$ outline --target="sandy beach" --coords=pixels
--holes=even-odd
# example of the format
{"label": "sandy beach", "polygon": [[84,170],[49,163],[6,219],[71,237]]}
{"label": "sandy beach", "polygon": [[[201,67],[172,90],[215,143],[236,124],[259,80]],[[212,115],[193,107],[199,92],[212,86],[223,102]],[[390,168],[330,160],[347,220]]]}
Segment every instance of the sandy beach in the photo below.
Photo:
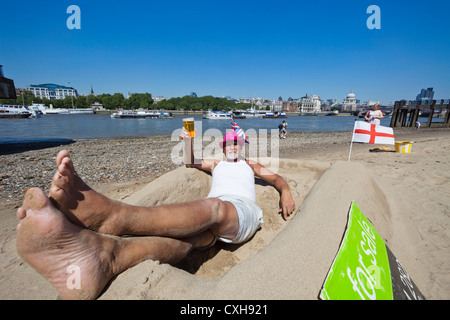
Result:
{"label": "sandy beach", "polygon": [[[337,252],[345,230],[350,202],[355,201],[374,226],[423,294],[426,299],[450,299],[450,293],[450,196],[450,129],[395,129],[396,141],[413,141],[411,154],[391,152],[368,152],[378,145],[353,143],[351,161],[347,162],[352,132],[300,133],[289,133],[286,140],[280,140],[278,171],[290,185],[296,204],[296,212],[286,222],[277,214],[279,196],[275,189],[258,181],[256,185],[257,203],[264,211],[264,224],[251,241],[242,245],[230,245],[219,243],[206,252],[194,252],[175,267],[155,261],[145,261],[119,275],[99,298],[108,299],[317,299],[326,275]],[[62,146],[51,146],[35,150],[13,147],[0,151],[0,299],[58,299],[58,293],[52,286],[17,255],[15,228],[18,222],[15,213],[22,201],[24,191],[31,187],[40,187],[47,192],[54,172],[57,151],[68,148],[79,175],[98,191],[114,199],[137,205],[157,205],[197,199],[207,196],[212,178],[207,174],[171,162],[171,151],[179,142],[171,140],[170,135],[145,138],[81,141]]]}

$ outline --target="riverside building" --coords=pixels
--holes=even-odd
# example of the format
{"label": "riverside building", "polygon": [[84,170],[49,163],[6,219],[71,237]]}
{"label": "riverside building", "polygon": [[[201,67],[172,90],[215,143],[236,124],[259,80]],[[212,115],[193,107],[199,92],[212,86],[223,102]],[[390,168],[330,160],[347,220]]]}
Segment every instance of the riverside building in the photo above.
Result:
{"label": "riverside building", "polygon": [[69,87],[56,84],[46,83],[48,84],[31,85],[26,87],[26,90],[29,91],[39,98],[46,98],[50,100],[61,100],[68,96],[78,97],[77,90],[72,87]]}
{"label": "riverside building", "polygon": [[300,113],[314,113],[321,112],[321,101],[320,96],[316,95],[309,95],[311,96],[306,95],[306,96],[299,99],[299,109]]}
{"label": "riverside building", "polygon": [[343,101],[342,106],[342,111],[356,111],[358,106],[357,104],[357,100],[355,95],[353,92],[353,90],[351,90],[351,91]]}

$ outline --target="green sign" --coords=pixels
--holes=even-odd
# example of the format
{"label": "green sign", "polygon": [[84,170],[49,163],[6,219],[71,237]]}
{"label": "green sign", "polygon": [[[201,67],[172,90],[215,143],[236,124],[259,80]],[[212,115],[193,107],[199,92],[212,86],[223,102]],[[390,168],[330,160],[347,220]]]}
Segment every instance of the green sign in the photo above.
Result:
{"label": "green sign", "polygon": [[425,299],[420,292],[374,228],[353,201],[350,209],[347,229],[337,255],[328,274],[319,297],[325,300],[381,300],[404,299]]}

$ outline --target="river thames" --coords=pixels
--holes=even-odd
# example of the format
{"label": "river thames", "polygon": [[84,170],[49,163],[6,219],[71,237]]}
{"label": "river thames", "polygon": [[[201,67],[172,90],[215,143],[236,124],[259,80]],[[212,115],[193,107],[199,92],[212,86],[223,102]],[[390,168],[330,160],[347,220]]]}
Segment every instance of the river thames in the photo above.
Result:
{"label": "river thames", "polygon": [[[188,116],[183,115],[176,115],[169,119],[113,119],[108,115],[44,115],[38,118],[22,119],[0,119],[0,143],[13,143],[67,139],[79,140],[90,139],[103,139],[133,137],[142,137],[158,135],[170,135],[177,129],[182,128],[182,119]],[[276,129],[283,119],[288,123],[288,131],[295,132],[318,132],[349,131],[353,129],[355,120],[364,120],[354,116],[289,116],[284,119],[256,118],[239,119],[235,120],[244,131],[257,132],[262,129],[268,130]],[[195,118],[197,131],[205,135],[217,133],[217,129],[223,133],[232,127],[229,120],[212,120],[202,119],[202,115],[189,116]],[[389,126],[390,118],[381,119],[381,125]],[[419,122],[426,122],[427,118],[420,118]]]}

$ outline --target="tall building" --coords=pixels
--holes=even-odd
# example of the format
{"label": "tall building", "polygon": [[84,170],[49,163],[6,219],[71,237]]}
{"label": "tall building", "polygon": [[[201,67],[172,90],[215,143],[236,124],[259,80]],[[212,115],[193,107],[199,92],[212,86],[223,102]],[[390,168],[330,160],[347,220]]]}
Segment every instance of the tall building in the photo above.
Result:
{"label": "tall building", "polygon": [[47,84],[31,85],[26,87],[26,90],[29,91],[39,98],[46,98],[50,100],[59,100],[63,99],[67,96],[71,96],[78,97],[77,90],[72,87],[63,86],[58,84],[46,83]]}
{"label": "tall building", "polygon": [[299,99],[299,108],[301,113],[309,113],[320,112],[321,110],[321,100],[319,96],[317,95],[309,95],[311,96],[306,95],[306,96]]}
{"label": "tall building", "polygon": [[282,112],[283,102],[280,96],[278,99],[279,100],[273,100],[272,103],[271,107],[271,111],[276,112]]}
{"label": "tall building", "polygon": [[432,101],[434,96],[434,92],[432,86],[431,88],[423,89],[422,88],[421,93],[416,96],[416,101],[421,101],[423,102],[429,100],[427,101]]}
{"label": "tall building", "polygon": [[353,90],[351,90],[351,91],[347,96],[347,97],[343,99],[342,108],[343,111],[356,111],[357,105],[357,100],[354,93],[353,94]]}

